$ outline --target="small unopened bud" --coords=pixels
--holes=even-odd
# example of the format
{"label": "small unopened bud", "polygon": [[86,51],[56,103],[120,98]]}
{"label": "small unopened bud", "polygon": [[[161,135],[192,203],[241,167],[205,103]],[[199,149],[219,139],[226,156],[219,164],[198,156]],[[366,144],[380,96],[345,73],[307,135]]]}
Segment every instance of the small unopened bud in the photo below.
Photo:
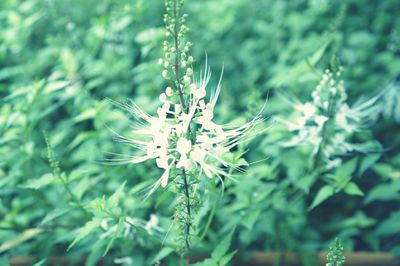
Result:
{"label": "small unopened bud", "polygon": [[166,95],[167,94],[164,93],[160,94],[159,98],[161,102],[165,102],[166,100]]}
{"label": "small unopened bud", "polygon": [[192,56],[189,56],[188,59],[188,61],[190,64],[193,63],[194,60]]}
{"label": "small unopened bud", "polygon": [[158,64],[161,65],[163,64],[163,59],[161,58],[158,59]]}
{"label": "small unopened bud", "polygon": [[192,68],[187,68],[186,73],[186,74],[190,76],[193,75],[193,71]]}
{"label": "small unopened bud", "polygon": [[167,96],[171,96],[173,93],[173,92],[172,88],[168,86],[165,91],[165,93]]}
{"label": "small unopened bud", "polygon": [[184,59],[181,63],[182,67],[186,67],[186,61]]}
{"label": "small unopened bud", "polygon": [[189,76],[187,75],[186,74],[183,78],[184,82],[188,84],[188,82],[189,84],[191,80]]}
{"label": "small unopened bud", "polygon": [[163,78],[166,78],[168,76],[168,72],[165,68],[165,70],[163,70],[162,75]]}

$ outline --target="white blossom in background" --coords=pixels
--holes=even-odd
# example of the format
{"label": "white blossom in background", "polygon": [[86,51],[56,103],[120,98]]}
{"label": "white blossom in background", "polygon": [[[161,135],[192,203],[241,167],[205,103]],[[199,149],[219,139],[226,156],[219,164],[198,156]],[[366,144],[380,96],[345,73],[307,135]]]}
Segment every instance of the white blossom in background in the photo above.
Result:
{"label": "white blossom in background", "polygon": [[215,177],[232,177],[224,168],[231,167],[238,169],[239,165],[233,165],[225,160],[223,156],[228,153],[237,145],[249,136],[250,130],[265,119],[259,114],[252,120],[238,127],[217,124],[213,121],[215,106],[221,89],[220,82],[208,101],[206,99],[206,90],[211,74],[209,69],[206,65],[204,75],[200,74],[200,79],[193,81],[189,78],[186,82],[193,82],[188,86],[189,91],[186,97],[187,106],[186,110],[179,104],[174,103],[173,98],[178,94],[169,87],[159,97],[161,104],[157,111],[157,115],[153,116],[147,113],[134,103],[128,104],[117,104],[135,116],[138,121],[137,126],[132,132],[132,136],[128,137],[117,135],[116,140],[129,144],[139,150],[140,154],[121,159],[115,159],[115,163],[140,163],[150,160],[154,160],[158,168],[162,169],[163,173],[149,192],[150,196],[159,186],[166,187],[171,177],[171,170],[176,169],[182,169],[189,173],[195,173],[199,178],[203,174],[210,178]]}
{"label": "white blossom in background", "polygon": [[336,167],[342,163],[339,157],[353,151],[362,151],[360,145],[350,142],[351,136],[365,127],[369,120],[375,117],[378,112],[377,107],[374,105],[380,96],[374,97],[366,101],[359,102],[350,107],[347,103],[347,95],[341,75],[341,67],[337,72],[333,73],[328,70],[325,71],[320,82],[312,93],[312,97],[311,101],[304,103],[290,101],[297,115],[296,121],[290,121],[278,118],[278,120],[284,123],[293,134],[292,138],[282,144],[286,147],[292,147],[302,145],[308,145],[312,147],[314,157],[318,154],[322,155],[328,169]]}

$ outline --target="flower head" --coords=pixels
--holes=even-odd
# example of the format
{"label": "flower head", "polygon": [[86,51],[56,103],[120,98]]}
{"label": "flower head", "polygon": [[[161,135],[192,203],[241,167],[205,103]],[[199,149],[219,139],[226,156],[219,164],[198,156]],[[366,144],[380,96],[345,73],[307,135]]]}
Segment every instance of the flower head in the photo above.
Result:
{"label": "flower head", "polygon": [[174,93],[170,86],[160,95],[159,99],[162,104],[157,110],[157,116],[151,116],[134,103],[126,104],[117,104],[135,116],[138,122],[130,137],[118,135],[116,139],[137,148],[141,153],[117,162],[130,163],[140,163],[153,159],[158,167],[164,171],[149,193],[150,194],[161,185],[163,187],[167,186],[172,168],[180,169],[195,173],[199,176],[204,173],[207,177],[232,177],[229,173],[224,170],[225,167],[239,167],[226,161],[223,157],[235,146],[248,137],[252,128],[265,119],[259,114],[252,120],[239,127],[231,127],[214,123],[214,109],[221,89],[220,82],[207,103],[206,98],[206,88],[210,79],[211,72],[207,66],[204,73],[198,80],[194,79],[193,83],[189,85],[189,94],[186,109],[182,108],[181,104],[174,102]]}
{"label": "flower head", "polygon": [[376,110],[374,104],[377,100],[379,96],[370,99],[356,104],[351,107],[346,103],[347,95],[345,90],[344,83],[341,79],[341,67],[337,72],[333,73],[328,70],[325,71],[320,82],[312,93],[312,100],[303,104],[299,102],[293,104],[294,108],[297,112],[297,119],[293,122],[281,119],[279,120],[286,124],[289,131],[295,133],[291,139],[282,144],[286,147],[290,147],[298,145],[309,145],[313,147],[313,155],[322,154],[325,162],[328,169],[338,166],[342,162],[338,157],[355,150],[359,150],[357,145],[348,141],[354,133],[361,130],[370,117]]}

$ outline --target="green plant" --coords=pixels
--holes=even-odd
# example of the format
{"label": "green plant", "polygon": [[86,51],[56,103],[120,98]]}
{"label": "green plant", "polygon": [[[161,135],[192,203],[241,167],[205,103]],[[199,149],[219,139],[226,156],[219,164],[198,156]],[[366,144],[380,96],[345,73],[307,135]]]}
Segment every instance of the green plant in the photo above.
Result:
{"label": "green plant", "polygon": [[328,254],[327,255],[327,262],[326,266],[343,266],[345,262],[345,257],[343,254],[343,247],[340,242],[338,238],[336,238],[334,242],[330,245]]}

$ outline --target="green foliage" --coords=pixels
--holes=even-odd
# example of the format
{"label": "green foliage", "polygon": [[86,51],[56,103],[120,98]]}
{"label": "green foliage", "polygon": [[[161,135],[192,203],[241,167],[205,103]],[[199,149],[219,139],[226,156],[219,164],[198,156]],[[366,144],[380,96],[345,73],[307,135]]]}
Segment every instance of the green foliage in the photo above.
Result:
{"label": "green foliage", "polygon": [[[198,71],[205,61],[205,51],[214,74],[224,66],[221,97],[216,108],[216,121],[222,124],[232,120],[236,125],[255,116],[268,98],[263,115],[270,117],[266,134],[257,138],[253,144],[242,143],[228,161],[233,161],[245,154],[240,167],[247,171],[235,175],[236,181],[225,179],[223,198],[221,183],[217,181],[199,189],[208,192],[199,205],[193,224],[199,234],[191,240],[197,245],[189,255],[210,254],[204,265],[228,265],[236,251],[245,257],[253,250],[313,251],[322,249],[331,235],[340,236],[347,250],[399,252],[400,156],[399,117],[400,21],[398,0],[367,2],[352,0],[341,2],[321,0],[280,1],[262,0],[186,0],[182,11],[189,14],[187,35],[192,41],[189,52],[194,56],[193,70]],[[113,132],[131,132],[131,127],[123,112],[111,106],[104,98],[120,101],[132,99],[152,115],[165,85],[174,85],[162,79],[158,58],[163,58],[164,33],[162,19],[164,8],[162,1],[126,0],[117,1],[71,0],[46,1],[36,0],[0,0],[0,253],[0,265],[7,265],[8,257],[34,255],[39,265],[53,255],[67,255],[76,262],[87,257],[87,265],[95,265],[101,258],[106,266],[116,259],[132,258],[134,265],[179,265],[177,232],[170,227],[177,207],[172,195],[176,191],[158,190],[144,201],[148,189],[162,173],[149,163],[112,166],[102,163],[115,154],[136,154],[133,147],[117,145],[112,140]],[[339,157],[343,163],[330,169],[312,168],[313,151],[303,144],[288,148],[280,144],[294,136],[275,117],[292,121],[298,114],[284,98],[304,103],[309,100],[325,69],[329,68],[332,56],[337,57],[344,68],[342,77],[346,85],[349,106],[356,106],[378,96],[368,120],[347,138],[356,148]],[[210,83],[218,84],[218,75],[214,75]]]}
{"label": "green foliage", "polygon": [[340,242],[339,239],[335,239],[335,240],[331,245],[329,248],[329,251],[327,255],[327,262],[326,266],[343,266],[345,262],[345,257],[343,254],[343,247]]}

